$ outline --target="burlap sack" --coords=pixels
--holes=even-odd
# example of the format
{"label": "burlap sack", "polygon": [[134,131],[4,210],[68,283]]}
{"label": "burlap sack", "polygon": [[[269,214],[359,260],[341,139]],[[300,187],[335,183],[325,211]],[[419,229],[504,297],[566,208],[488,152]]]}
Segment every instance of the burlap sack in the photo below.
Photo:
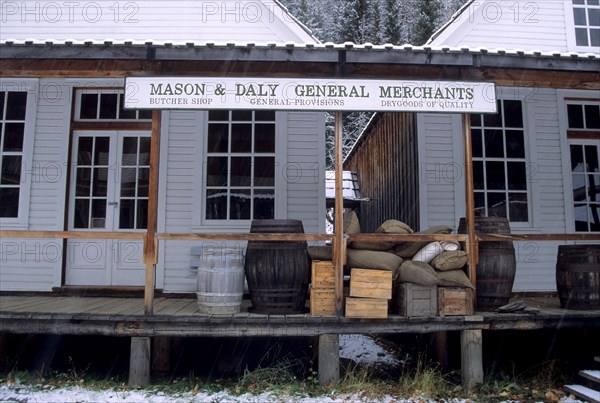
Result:
{"label": "burlap sack", "polygon": [[439,271],[444,271],[460,269],[465,266],[468,260],[467,252],[458,250],[456,251],[445,251],[440,254],[433,259],[430,264],[435,269]]}
{"label": "burlap sack", "polygon": [[461,269],[457,270],[441,271],[437,273],[439,278],[439,286],[454,287],[474,288],[467,276]]}
{"label": "burlap sack", "polygon": [[394,254],[386,252],[362,250],[347,249],[347,266],[354,268],[379,269],[384,270],[389,270],[393,272],[395,278],[397,274],[399,266],[402,264],[403,260]]}
{"label": "burlap sack", "polygon": [[394,247],[393,243],[385,241],[353,241],[349,244],[349,248],[357,250],[383,251],[387,251]]}
{"label": "burlap sack", "polygon": [[360,224],[357,216],[355,212],[351,211],[350,213],[345,214],[344,219],[344,233],[349,234],[356,234],[361,233]]}
{"label": "burlap sack", "polygon": [[409,234],[414,232],[408,225],[401,221],[390,219],[381,224],[379,228],[375,232],[379,233],[396,234]]}
{"label": "burlap sack", "polygon": [[[430,242],[424,241],[420,242],[403,242],[396,245],[395,249],[395,253],[399,256],[403,258],[411,258],[421,249],[426,246]],[[452,228],[444,225],[434,226],[422,231],[415,232],[415,234],[449,234],[452,232]]]}
{"label": "burlap sack", "polygon": [[423,285],[435,285],[439,283],[438,273],[428,264],[423,262],[404,261],[400,266],[398,281],[402,282],[406,282]]}
{"label": "burlap sack", "polygon": [[330,261],[333,260],[332,246],[308,246],[308,253],[312,260]]}
{"label": "burlap sack", "polygon": [[[406,224],[397,220],[387,220],[375,230],[375,233],[388,234],[409,234],[414,231]],[[354,249],[365,250],[386,251],[394,248],[395,244],[394,242],[382,241],[353,241],[349,247]]]}

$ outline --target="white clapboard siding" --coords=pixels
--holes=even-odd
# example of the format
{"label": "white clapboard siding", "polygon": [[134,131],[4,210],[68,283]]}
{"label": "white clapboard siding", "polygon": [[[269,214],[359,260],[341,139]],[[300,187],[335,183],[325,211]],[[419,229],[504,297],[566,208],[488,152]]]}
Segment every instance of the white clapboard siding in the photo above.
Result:
{"label": "white clapboard siding", "polygon": [[30,39],[42,41],[49,39],[61,41],[69,40],[187,42],[277,42],[284,43],[289,41],[299,43],[315,42],[314,38],[276,2],[267,0],[211,1],[184,1],[140,0],[133,2],[116,2],[112,0],[99,0],[87,3],[71,2],[56,2],[43,0],[34,2],[17,2],[3,3],[3,27],[0,33],[0,40],[23,40]]}
{"label": "white clapboard siding", "polygon": [[455,195],[456,189],[455,184],[462,180],[462,163],[455,160],[455,135],[453,131],[453,115],[441,114],[420,114],[418,118],[419,142],[419,180],[421,204],[421,215],[420,224],[421,230],[436,225],[442,225],[457,226],[459,218],[455,213]]}
{"label": "white clapboard siding", "polygon": [[[69,96],[58,97],[56,93],[43,90],[48,88],[65,90],[63,79],[41,79],[37,84],[35,92],[28,95],[36,97],[37,108],[26,113],[35,113],[35,125],[32,156],[25,156],[23,163],[24,175],[24,186],[30,185],[28,221],[23,229],[34,230],[61,230],[64,220],[64,199],[67,174],[67,149],[66,144],[69,134],[68,125],[70,109]],[[0,291],[51,291],[52,287],[59,286],[63,255],[68,257],[61,241],[54,239],[21,239],[1,238],[0,243]]]}
{"label": "white clapboard siding", "polygon": [[287,219],[298,219],[303,221],[304,231],[308,233],[325,233],[325,227],[325,147],[324,114],[317,112],[292,112],[287,114],[288,118],[287,129],[288,135],[287,165],[285,170],[287,189]]}
{"label": "white clapboard siding", "polygon": [[[29,230],[62,230],[64,221],[64,201],[68,170],[67,156],[69,132],[68,125],[71,110],[71,106],[64,81],[60,79],[41,79],[39,84],[42,91],[38,93],[38,101],[32,165],[32,175],[30,199]],[[45,88],[59,88],[65,91],[64,97],[48,96]]]}
{"label": "white clapboard siding", "polygon": [[455,21],[442,31],[430,43],[435,46],[443,45],[509,49],[520,49],[568,52],[566,23],[564,1],[548,1],[534,2],[523,0],[505,1],[481,0],[472,3]]}

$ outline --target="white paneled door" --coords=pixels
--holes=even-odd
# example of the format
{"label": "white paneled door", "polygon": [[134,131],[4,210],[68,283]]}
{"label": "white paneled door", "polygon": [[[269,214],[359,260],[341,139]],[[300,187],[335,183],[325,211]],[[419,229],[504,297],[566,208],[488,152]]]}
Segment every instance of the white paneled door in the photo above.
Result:
{"label": "white paneled door", "polygon": [[[150,149],[150,131],[75,131],[74,134],[70,169],[68,227],[70,231],[105,232],[143,232],[147,227],[148,193]],[[67,241],[65,285],[126,286],[140,286],[144,284],[145,266],[143,260],[143,242],[136,240],[111,240],[99,238],[95,239],[71,239]]]}

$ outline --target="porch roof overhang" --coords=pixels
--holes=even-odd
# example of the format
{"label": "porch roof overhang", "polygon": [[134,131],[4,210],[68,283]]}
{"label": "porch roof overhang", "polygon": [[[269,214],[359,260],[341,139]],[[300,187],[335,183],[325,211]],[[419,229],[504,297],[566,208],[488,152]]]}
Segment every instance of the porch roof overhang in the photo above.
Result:
{"label": "porch roof overhang", "polygon": [[431,79],[492,81],[499,85],[508,85],[600,89],[600,54],[548,52],[498,49],[400,46],[385,45],[327,44],[223,43],[177,43],[89,41],[17,41],[5,40],[0,42],[1,63],[1,76],[77,75],[82,76],[165,75],[260,76],[301,77],[355,77],[379,79]]}

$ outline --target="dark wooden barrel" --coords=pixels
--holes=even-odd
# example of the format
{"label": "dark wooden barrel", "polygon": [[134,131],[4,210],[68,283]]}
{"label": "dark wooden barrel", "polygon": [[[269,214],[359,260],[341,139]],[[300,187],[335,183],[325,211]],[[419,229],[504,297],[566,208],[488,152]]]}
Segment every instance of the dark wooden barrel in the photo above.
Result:
{"label": "dark wooden barrel", "polygon": [[[499,242],[479,242],[479,260],[476,273],[476,305],[478,311],[491,311],[508,303],[512,292],[516,270],[516,257],[513,242],[509,241]],[[508,219],[500,217],[475,217],[475,234],[484,233],[510,234],[510,227]],[[461,217],[458,230],[459,233],[466,233],[466,219]]]}
{"label": "dark wooden barrel", "polygon": [[578,310],[587,310],[600,309],[600,244],[589,244],[587,245],[559,245],[556,267],[556,276],[557,288],[561,305],[564,308]]}
{"label": "dark wooden barrel", "polygon": [[[244,266],[252,305],[250,309],[253,313],[272,314],[303,313],[305,309],[308,285],[310,276],[310,262],[306,242],[286,241],[249,241],[247,248]],[[251,227],[251,233],[304,233],[302,222],[298,220],[279,220],[253,220]]]}

